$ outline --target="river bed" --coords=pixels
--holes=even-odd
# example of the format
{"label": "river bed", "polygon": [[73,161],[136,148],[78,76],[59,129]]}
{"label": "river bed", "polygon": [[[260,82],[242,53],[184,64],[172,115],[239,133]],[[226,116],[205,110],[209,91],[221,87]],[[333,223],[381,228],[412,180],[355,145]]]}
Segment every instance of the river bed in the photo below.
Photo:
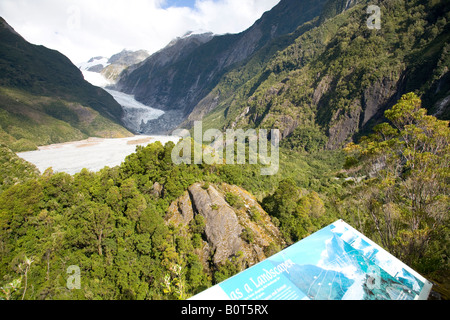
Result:
{"label": "river bed", "polygon": [[180,138],[173,136],[135,136],[127,138],[112,139],[96,138],[90,138],[86,140],[51,145],[39,147],[39,150],[35,151],[18,153],[17,155],[23,159],[35,165],[42,173],[50,167],[56,172],[65,172],[72,175],[78,173],[84,168],[96,172],[107,166],[114,167],[121,164],[127,156],[135,152],[138,145],[143,146],[159,141],[164,145],[170,141],[177,143]]}

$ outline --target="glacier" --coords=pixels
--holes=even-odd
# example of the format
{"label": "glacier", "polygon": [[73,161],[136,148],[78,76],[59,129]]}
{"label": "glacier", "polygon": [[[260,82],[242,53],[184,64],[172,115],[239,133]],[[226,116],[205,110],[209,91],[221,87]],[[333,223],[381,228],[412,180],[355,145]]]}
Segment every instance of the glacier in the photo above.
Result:
{"label": "glacier", "polygon": [[124,115],[122,121],[125,126],[128,129],[137,133],[144,133],[143,127],[151,120],[157,119],[162,116],[165,112],[161,110],[155,109],[145,105],[135,100],[134,96],[117,91],[109,89],[105,89],[122,107],[124,111]]}
{"label": "glacier", "polygon": [[112,84],[111,82],[104,77],[99,73],[94,72],[85,70],[82,70],[82,72],[84,79],[93,85],[96,86],[103,88],[107,86]]}
{"label": "glacier", "polygon": [[142,134],[146,134],[148,131],[147,125],[149,121],[158,119],[165,114],[165,112],[145,105],[137,101],[134,96],[109,88],[113,83],[104,77],[102,74],[86,70],[86,65],[84,68],[80,68],[86,81],[90,82],[93,85],[100,87],[109,93],[122,107],[124,114],[121,120],[123,125],[129,130],[135,133]]}

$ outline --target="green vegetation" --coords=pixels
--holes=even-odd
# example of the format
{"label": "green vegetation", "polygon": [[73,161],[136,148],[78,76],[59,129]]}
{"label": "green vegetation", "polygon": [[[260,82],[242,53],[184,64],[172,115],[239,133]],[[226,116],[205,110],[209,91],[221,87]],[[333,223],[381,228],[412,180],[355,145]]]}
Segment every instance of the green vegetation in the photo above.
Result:
{"label": "green vegetation", "polygon": [[[347,147],[347,161],[341,152],[311,154],[283,150],[280,172],[273,177],[260,176],[258,165],[237,166],[217,165],[173,165],[171,158],[173,142],[163,146],[159,143],[139,148],[120,167],[106,168],[95,174],[86,170],[73,176],[49,171],[39,175],[25,164],[14,165],[12,170],[2,170],[2,180],[9,181],[0,192],[0,275],[3,299],[184,299],[239,272],[246,264],[241,254],[231,257],[221,266],[203,265],[200,258],[206,220],[198,214],[185,230],[166,222],[165,217],[170,204],[179,197],[194,183],[202,182],[203,189],[220,182],[233,183],[258,191],[263,208],[269,213],[288,244],[298,241],[338,219],[342,218],[432,280],[446,281],[449,269],[448,255],[449,169],[449,124],[426,114],[416,95],[410,93],[385,115],[392,123],[381,125],[358,145],[352,144]],[[81,290],[68,290],[66,269],[73,264],[81,269]],[[232,206],[240,207],[243,201],[229,192],[225,200]],[[250,244],[255,237],[248,227],[240,236]],[[10,162],[14,155],[4,147],[5,162]],[[267,247],[267,254],[273,254],[283,248]],[[261,224],[261,218],[252,213],[251,220]],[[153,192],[155,185],[163,186],[163,191]]]}
{"label": "green vegetation", "polygon": [[[25,256],[34,259],[28,271],[28,290],[24,294],[24,287],[12,293],[11,298],[20,299],[23,294],[25,299],[158,299],[181,298],[205,288],[211,283],[194,252],[195,237],[184,237],[165,224],[164,218],[168,205],[188,187],[202,176],[201,170],[195,167],[178,168],[172,165],[170,159],[173,144],[162,145],[157,143],[145,148],[138,148],[137,153],[130,156],[121,167],[107,168],[98,173],[92,173],[85,170],[74,176],[62,173],[55,174],[49,171],[38,177],[13,186],[2,192],[0,196],[0,240],[1,244],[0,264],[0,276],[2,285],[24,277],[24,269],[19,267],[25,260]],[[71,265],[78,265],[82,271],[82,290],[67,290],[66,285],[67,276],[66,269]],[[150,194],[155,181],[164,186],[165,196],[160,198]],[[195,233],[202,232],[202,221],[197,218],[193,227]],[[166,277],[170,278],[170,287],[166,286]],[[185,286],[181,290],[179,281],[183,281]]]}
{"label": "green vegetation", "polygon": [[0,87],[0,137],[2,142],[15,152],[34,150],[39,146],[70,141],[82,140],[93,136],[109,138],[131,136],[128,131],[119,125],[101,115],[93,109],[74,102],[67,101],[56,97],[36,95],[19,89]]}
{"label": "green vegetation", "polygon": [[[343,1],[331,1],[319,21],[308,22],[289,37],[284,38],[292,43],[280,51],[273,52],[266,48],[267,55],[254,55],[247,64],[234,69],[224,76],[211,95],[219,97],[218,106],[204,117],[204,128],[278,128],[288,139],[284,142],[286,147],[307,150],[316,150],[324,145],[335,150],[350,142],[352,137],[368,134],[373,127],[382,120],[383,111],[395,103],[393,98],[407,92],[415,92],[431,111],[436,111],[436,103],[447,96],[450,89],[448,78],[449,9],[447,1],[400,1],[370,1],[370,3],[380,6],[383,17],[381,30],[369,30],[366,25],[367,16],[365,12],[369,1],[359,1],[357,5],[340,14]],[[448,108],[439,115],[445,119],[449,119]]]}
{"label": "green vegetation", "polygon": [[[342,13],[343,0],[330,0],[322,16],[300,26],[294,33],[274,39],[239,66],[218,72],[214,77],[224,76],[216,87],[204,89],[219,97],[218,107],[205,117],[203,128],[278,128],[283,133],[279,173],[272,176],[260,176],[261,165],[173,165],[170,155],[175,145],[155,143],[138,149],[119,166],[95,173],[85,170],[73,176],[48,170],[42,175],[31,165],[21,160],[11,151],[28,150],[38,145],[118,132],[111,125],[117,115],[114,107],[109,112],[107,100],[98,101],[82,87],[67,89],[62,85],[77,81],[79,71],[68,68],[66,77],[60,78],[54,73],[42,73],[43,82],[37,81],[46,61],[43,56],[49,52],[25,43],[13,34],[7,34],[5,47],[0,47],[0,138],[3,144],[0,149],[0,299],[185,299],[241,271],[247,264],[241,251],[221,265],[203,261],[206,220],[198,213],[188,226],[179,227],[167,222],[168,208],[196,182],[205,190],[221,183],[240,186],[254,195],[271,218],[287,245],[298,241],[339,219],[344,220],[436,284],[434,288],[445,300],[450,298],[449,232],[450,124],[426,113],[436,111],[435,103],[449,95],[449,3],[437,0],[399,0],[370,2],[380,6],[383,13],[382,30],[369,30],[365,24],[366,0]],[[205,55],[221,52],[236,41],[237,36],[227,35],[206,45],[211,50],[192,62],[191,68],[204,70],[201,61],[212,61]],[[81,290],[67,288],[69,266],[78,266],[81,271]],[[182,73],[171,90],[179,95],[194,78],[191,73]],[[30,60],[17,54],[18,47],[43,59],[27,72],[17,66],[30,66]],[[245,202],[229,191],[224,198],[231,207],[244,210]],[[245,209],[253,223],[264,227],[260,212],[252,207]],[[248,243],[255,241],[255,233],[247,226],[239,236]],[[269,256],[284,248],[272,244],[263,250]],[[448,108],[439,111],[440,118],[448,119]],[[184,71],[187,67],[187,59],[177,63]],[[395,102],[403,91],[410,92]],[[65,59],[54,57],[58,65]],[[205,70],[215,69],[212,62]],[[220,208],[211,203],[212,211]],[[1,25],[0,36],[6,35]],[[50,97],[49,91],[59,93]]]}
{"label": "green vegetation", "polygon": [[[164,221],[169,204],[180,196],[194,183],[204,181],[203,188],[208,188],[211,183],[248,181],[245,175],[251,175],[252,184],[244,183],[256,189],[264,185],[266,177],[260,176],[259,166],[191,165],[174,166],[171,161],[172,143],[162,146],[159,142],[144,148],[140,146],[120,167],[104,169],[96,174],[85,170],[73,176],[67,174],[48,171],[41,175],[26,173],[31,169],[16,167],[14,172],[7,171],[4,175],[21,177],[15,184],[9,183],[0,195],[0,285],[10,289],[10,284],[19,283],[20,287],[2,296],[9,299],[67,299],[179,299],[186,298],[240,271],[246,264],[241,255],[233,257],[223,265],[216,267],[206,267],[199,261],[206,222],[202,216],[196,214],[187,231],[181,231]],[[66,286],[67,276],[66,269],[72,265],[80,266],[82,276],[82,290],[69,290]],[[229,192],[226,198],[230,205],[243,208],[242,200]],[[27,291],[24,286],[26,257],[33,260],[27,270]],[[254,237],[248,229],[241,237],[250,243]],[[156,182],[164,188],[160,195],[152,191]],[[254,213],[250,218],[260,224],[260,215]],[[268,248],[268,254],[273,254],[282,248]],[[271,178],[275,183],[279,176]],[[271,191],[262,188],[266,194]]]}
{"label": "green vegetation", "polygon": [[403,96],[399,103],[385,114],[390,123],[384,123],[376,127],[373,134],[361,140],[359,145],[351,144],[346,147],[351,160],[347,164],[355,164],[348,170],[355,170],[354,175],[366,177],[362,181],[349,186],[345,193],[343,206],[352,221],[390,252],[406,263],[414,267],[420,272],[427,274],[449,269],[450,235],[449,231],[450,193],[449,183],[450,173],[450,130],[448,121],[439,121],[435,117],[427,115],[425,109],[421,108],[421,100],[413,93]]}
{"label": "green vegetation", "polygon": [[81,72],[69,59],[57,51],[49,49],[43,46],[34,45],[28,42],[18,34],[13,32],[4,20],[0,17],[0,87],[13,88],[38,96],[56,97],[66,101],[76,102],[93,109],[108,119],[118,123],[122,114],[122,108],[112,97],[103,90],[85,81]]}
{"label": "green vegetation", "polygon": [[33,165],[27,162],[20,158],[14,153],[4,145],[0,145],[0,193],[3,191],[16,184],[20,184],[29,180],[36,179],[39,175],[39,170]]}

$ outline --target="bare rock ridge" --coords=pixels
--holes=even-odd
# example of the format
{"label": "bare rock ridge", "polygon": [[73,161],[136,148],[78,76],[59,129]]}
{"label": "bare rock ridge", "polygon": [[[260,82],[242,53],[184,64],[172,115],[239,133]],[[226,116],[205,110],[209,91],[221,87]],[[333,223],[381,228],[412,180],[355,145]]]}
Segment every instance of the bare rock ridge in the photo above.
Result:
{"label": "bare rock ridge", "polygon": [[[196,215],[201,215],[205,221],[203,252],[201,255],[204,265],[211,257],[214,264],[218,266],[226,262],[229,258],[242,254],[245,260],[251,265],[264,260],[271,253],[270,249],[274,247],[282,248],[284,244],[278,229],[272,222],[267,213],[263,210],[254,197],[240,187],[223,184],[219,186],[197,183],[188,188],[184,195],[172,203],[168,210],[166,218],[167,223],[187,228]],[[237,200],[232,206],[228,201],[230,197]]]}
{"label": "bare rock ridge", "polygon": [[189,191],[193,199],[195,207],[199,213],[206,219],[206,225],[205,232],[209,243],[211,243],[212,247],[215,252],[214,257],[215,264],[225,261],[229,256],[237,254],[243,243],[242,239],[238,236],[242,233],[242,227],[238,224],[238,219],[234,211],[225,201],[214,187],[210,187],[206,190],[202,189],[201,185],[197,184],[190,187]]}

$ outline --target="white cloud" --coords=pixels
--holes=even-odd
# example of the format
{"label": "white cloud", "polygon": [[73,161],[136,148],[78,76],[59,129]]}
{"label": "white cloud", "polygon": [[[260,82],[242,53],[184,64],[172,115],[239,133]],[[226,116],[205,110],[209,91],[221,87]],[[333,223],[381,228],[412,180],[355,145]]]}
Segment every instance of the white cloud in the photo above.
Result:
{"label": "white cloud", "polygon": [[152,53],[163,47],[176,37],[182,35],[186,32],[200,30],[211,31],[217,34],[241,32],[249,27],[265,12],[277,4],[281,0],[197,0],[194,8],[187,7],[171,7],[165,8],[170,2],[166,0],[23,0],[1,0],[0,5],[0,13],[11,26],[26,39],[33,43],[43,45],[61,52],[67,56],[75,63],[86,61],[93,56],[109,56],[120,51],[125,48],[133,50],[146,49]]}

